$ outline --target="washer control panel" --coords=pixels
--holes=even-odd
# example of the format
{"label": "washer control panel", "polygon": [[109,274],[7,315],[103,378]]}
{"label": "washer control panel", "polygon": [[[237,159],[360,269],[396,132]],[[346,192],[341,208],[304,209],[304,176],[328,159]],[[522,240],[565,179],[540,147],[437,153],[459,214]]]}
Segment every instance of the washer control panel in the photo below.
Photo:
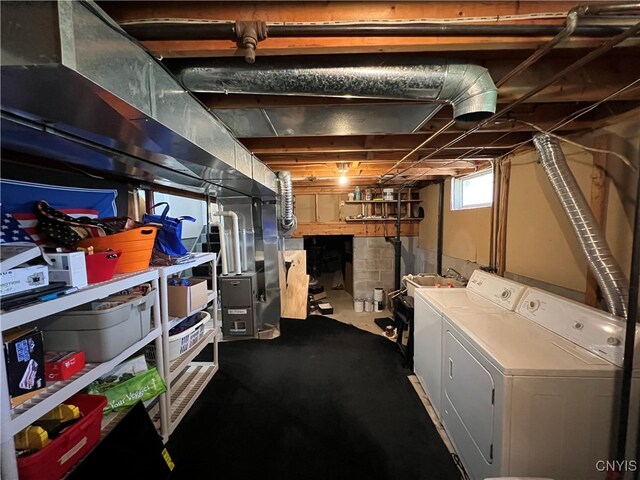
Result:
{"label": "washer control panel", "polygon": [[479,270],[475,270],[472,275],[467,285],[467,288],[479,295],[506,309],[513,311],[518,304],[518,301],[526,288],[525,286],[498,276]]}
{"label": "washer control panel", "polygon": [[[528,288],[515,311],[521,315],[584,348],[596,355],[618,366],[622,366],[624,352],[625,322],[620,318],[602,311],[535,288]],[[638,335],[639,327],[636,334],[636,353],[640,344]]]}

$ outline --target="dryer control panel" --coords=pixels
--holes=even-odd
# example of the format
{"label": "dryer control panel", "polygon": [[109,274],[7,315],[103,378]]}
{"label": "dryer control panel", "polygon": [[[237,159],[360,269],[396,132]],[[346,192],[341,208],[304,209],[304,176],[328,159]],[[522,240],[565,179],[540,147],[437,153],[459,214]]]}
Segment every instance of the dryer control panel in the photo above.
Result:
{"label": "dryer control panel", "polygon": [[[516,311],[520,314],[559,335],[584,348],[596,355],[618,366],[622,366],[624,353],[625,323],[621,318],[565,298],[534,288],[529,288],[523,297]],[[638,352],[639,339],[640,327],[636,332],[636,352]],[[637,359],[637,353],[633,356]]]}
{"label": "dryer control panel", "polygon": [[506,279],[480,270],[475,270],[472,275],[467,285],[468,289],[479,295],[508,310],[514,311],[523,293],[527,287],[518,283]]}

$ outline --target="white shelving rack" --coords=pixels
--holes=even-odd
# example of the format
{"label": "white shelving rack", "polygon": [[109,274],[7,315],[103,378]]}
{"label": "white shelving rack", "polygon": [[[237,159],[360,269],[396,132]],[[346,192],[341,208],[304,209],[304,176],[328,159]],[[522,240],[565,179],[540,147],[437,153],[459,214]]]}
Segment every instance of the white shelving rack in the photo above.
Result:
{"label": "white shelving rack", "polygon": [[[163,357],[168,399],[165,406],[166,410],[164,415],[167,420],[167,428],[169,435],[173,432],[186,413],[200,395],[219,367],[218,358],[218,343],[221,333],[217,323],[217,283],[215,267],[216,261],[216,253],[195,253],[196,261],[185,264],[159,268],[161,325],[163,347],[165,352],[169,352],[169,330],[186,318],[168,317],[168,279],[188,269],[210,262],[212,266],[212,289],[208,293],[209,304],[213,302],[211,310],[212,322],[213,327],[207,326],[203,338],[191,349],[172,361],[168,360],[168,355]],[[211,362],[194,362],[193,360],[209,343],[213,343],[213,357]],[[204,307],[189,313],[189,315],[208,307]]]}
{"label": "white shelving rack", "polygon": [[[36,322],[42,318],[107,296],[143,283],[151,283],[156,296],[153,308],[154,326],[148,335],[128,348],[112,359],[103,363],[88,363],[83,370],[67,380],[47,384],[45,390],[15,408],[11,408],[3,349],[0,353],[0,452],[2,471],[2,478],[8,480],[17,480],[18,476],[13,437],[18,432],[116,366],[127,358],[153,341],[155,345],[158,362],[158,372],[165,379],[168,372],[163,354],[165,345],[161,320],[159,277],[159,269],[148,269],[142,271],[128,274],[116,275],[112,280],[91,285],[76,292],[57,299],[3,313],[0,317],[0,340],[2,340],[2,332],[12,328]],[[164,393],[159,400],[159,409],[161,433],[165,440],[169,436],[167,416],[168,393]],[[102,422],[105,428],[113,422]]]}

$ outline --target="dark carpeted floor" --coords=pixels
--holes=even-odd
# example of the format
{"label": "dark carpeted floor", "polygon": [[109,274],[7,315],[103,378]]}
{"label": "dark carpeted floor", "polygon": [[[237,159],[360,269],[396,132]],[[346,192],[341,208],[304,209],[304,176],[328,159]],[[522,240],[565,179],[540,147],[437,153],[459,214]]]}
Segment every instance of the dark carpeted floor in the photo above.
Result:
{"label": "dark carpeted floor", "polygon": [[220,343],[220,369],[191,410],[171,436],[167,447],[176,465],[172,479],[340,480],[369,479],[417,480],[459,479],[460,475],[407,377],[410,372],[400,366],[402,360],[393,343],[381,337],[325,317],[312,316],[305,320],[281,320],[281,337],[270,341],[249,340]]}

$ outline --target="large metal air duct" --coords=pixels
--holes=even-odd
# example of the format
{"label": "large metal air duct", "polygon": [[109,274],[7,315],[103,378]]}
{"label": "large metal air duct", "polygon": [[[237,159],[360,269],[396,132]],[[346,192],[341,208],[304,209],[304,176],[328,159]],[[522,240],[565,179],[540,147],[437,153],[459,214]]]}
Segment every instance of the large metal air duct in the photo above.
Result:
{"label": "large metal air duct", "polygon": [[613,314],[627,318],[628,283],[625,277],[612,254],[606,242],[605,237],[594,217],[587,202],[570,170],[558,141],[546,134],[539,134],[534,137],[533,142],[538,152],[540,160],[553,188],[559,199],[586,256],[589,265],[601,289],[609,311]]}
{"label": "large metal air duct", "polygon": [[475,121],[484,119],[496,112],[497,90],[487,70],[478,65],[445,61],[426,62],[414,57],[395,59],[362,56],[328,60],[315,59],[261,59],[256,63],[250,65],[233,60],[206,59],[177,69],[177,73],[185,87],[194,92],[294,95],[424,100],[452,104],[454,120]]}

